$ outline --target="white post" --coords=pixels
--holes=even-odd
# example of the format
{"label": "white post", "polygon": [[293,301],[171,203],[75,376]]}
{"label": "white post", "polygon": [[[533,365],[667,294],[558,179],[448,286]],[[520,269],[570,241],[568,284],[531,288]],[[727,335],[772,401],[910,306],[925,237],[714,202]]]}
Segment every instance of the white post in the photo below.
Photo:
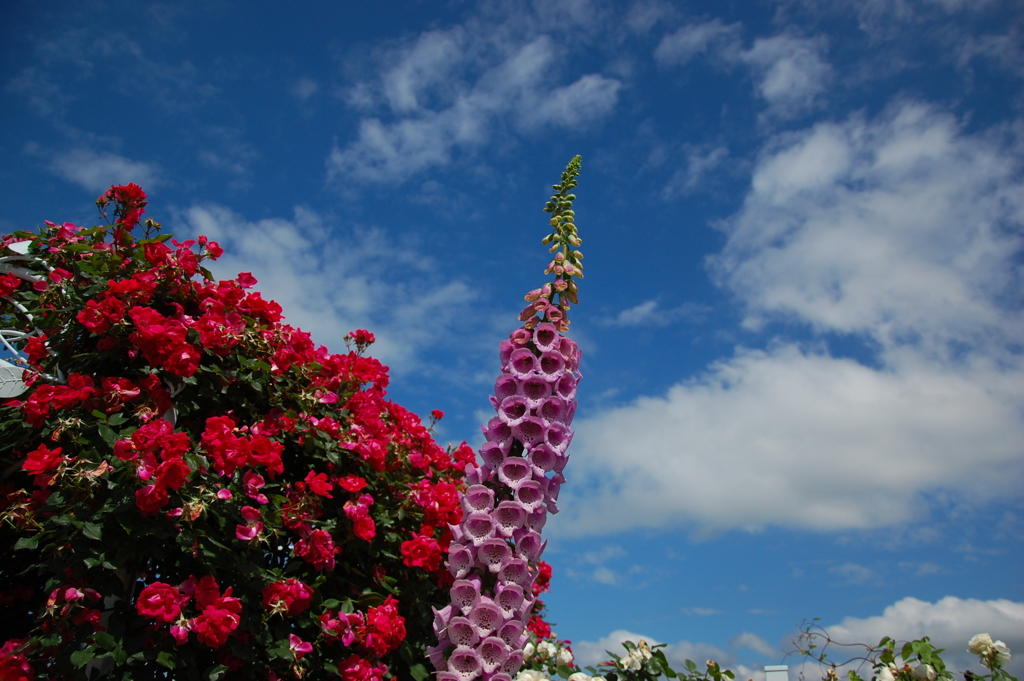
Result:
{"label": "white post", "polygon": [[765,667],[766,681],[789,681],[788,672],[788,665],[766,665]]}

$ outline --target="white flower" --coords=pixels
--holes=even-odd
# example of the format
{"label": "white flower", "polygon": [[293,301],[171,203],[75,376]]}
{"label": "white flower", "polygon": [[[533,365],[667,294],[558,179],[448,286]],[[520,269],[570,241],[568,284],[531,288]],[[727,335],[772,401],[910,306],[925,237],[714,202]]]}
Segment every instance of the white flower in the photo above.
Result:
{"label": "white flower", "polygon": [[576,672],[568,677],[567,681],[595,681],[593,680],[598,677],[592,677],[582,672]]}
{"label": "white flower", "polygon": [[1004,667],[1011,661],[1011,654],[1007,645],[1000,640],[993,643],[991,649],[991,655],[1000,667]]}
{"label": "white flower", "polygon": [[534,654],[535,650],[534,644],[532,642],[528,642],[524,648],[523,653],[524,659],[529,659]]}
{"label": "white flower", "polygon": [[556,647],[548,641],[541,641],[537,646],[537,652],[541,657],[546,658],[554,657],[557,653]]}
{"label": "white flower", "polygon": [[626,657],[621,659],[620,663],[625,670],[634,671],[639,671],[641,668],[643,660],[643,655],[639,650],[633,649]]}
{"label": "white flower", "polygon": [[893,672],[890,668],[890,665],[887,665],[880,668],[876,671],[876,681],[895,681],[895,676]]}
{"label": "white flower", "polygon": [[521,670],[516,677],[514,681],[550,681],[549,677],[542,672],[535,670]]}
{"label": "white flower", "polygon": [[913,670],[914,678],[918,681],[935,681],[937,675],[935,669],[929,664],[921,664]]}
{"label": "white flower", "polygon": [[981,656],[985,655],[992,646],[994,641],[988,633],[980,633],[971,638],[968,644],[968,651],[974,654]]}
{"label": "white flower", "polygon": [[559,664],[570,665],[573,661],[573,657],[572,652],[565,648],[559,649],[557,657]]}
{"label": "white flower", "polygon": [[637,649],[643,657],[643,659],[648,660],[652,658],[651,650],[649,644],[644,640],[640,640],[639,644]]}

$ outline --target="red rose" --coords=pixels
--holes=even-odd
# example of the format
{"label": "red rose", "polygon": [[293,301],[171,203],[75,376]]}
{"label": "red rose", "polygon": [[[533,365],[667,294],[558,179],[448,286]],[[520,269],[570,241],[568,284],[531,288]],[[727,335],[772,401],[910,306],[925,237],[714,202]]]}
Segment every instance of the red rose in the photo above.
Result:
{"label": "red rose", "polygon": [[371,666],[370,663],[357,655],[352,655],[338,665],[343,681],[383,681],[383,675],[387,670],[387,666]]}
{"label": "red rose", "polygon": [[334,544],[330,533],[324,530],[313,530],[309,536],[296,542],[294,549],[296,555],[302,558],[320,570],[332,570],[335,566],[335,556],[340,550]]}
{"label": "red rose", "polygon": [[175,621],[181,613],[180,602],[182,595],[175,587],[161,582],[154,582],[143,589],[138,598],[136,608],[140,615],[165,622]]}
{"label": "red rose", "polygon": [[401,546],[401,551],[405,565],[412,567],[420,567],[429,572],[434,572],[438,570],[442,558],[440,546],[434,538],[424,535],[419,535],[414,532],[412,540],[403,542]]}
{"label": "red rose", "polygon": [[169,498],[165,487],[155,484],[150,484],[136,491],[136,503],[144,515],[155,515],[162,507],[168,503]]}
{"label": "red rose", "polygon": [[28,453],[26,460],[22,465],[22,469],[37,474],[43,473],[57,468],[64,459],[61,446],[51,450],[45,445],[40,445],[37,449]]}
{"label": "red rose", "polygon": [[262,593],[264,606],[276,612],[285,612],[290,616],[297,616],[307,609],[314,592],[309,586],[293,577],[283,581],[276,582],[265,587]]}

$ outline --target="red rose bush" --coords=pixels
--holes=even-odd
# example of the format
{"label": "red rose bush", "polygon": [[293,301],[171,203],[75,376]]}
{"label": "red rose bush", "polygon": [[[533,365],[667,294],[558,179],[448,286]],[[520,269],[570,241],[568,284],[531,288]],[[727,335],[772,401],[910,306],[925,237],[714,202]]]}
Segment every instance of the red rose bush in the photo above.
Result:
{"label": "red rose bush", "polygon": [[47,223],[43,230],[6,235],[0,243],[0,319],[7,362],[22,366],[24,391],[0,404],[0,539],[5,556],[0,568],[0,678],[220,679],[255,678],[426,679],[426,650],[433,641],[431,608],[446,603],[453,578],[444,565],[445,552],[463,515],[458,493],[474,453],[466,444],[444,451],[418,417],[387,398],[388,368],[364,354],[375,338],[365,329],[350,333],[348,352],[333,354],[284,322],[281,307],[252,290],[251,274],[217,282],[204,266],[223,250],[205,237],[178,242],[144,219],[148,198],[137,185],[114,186],[97,201],[106,225],[92,227]]}

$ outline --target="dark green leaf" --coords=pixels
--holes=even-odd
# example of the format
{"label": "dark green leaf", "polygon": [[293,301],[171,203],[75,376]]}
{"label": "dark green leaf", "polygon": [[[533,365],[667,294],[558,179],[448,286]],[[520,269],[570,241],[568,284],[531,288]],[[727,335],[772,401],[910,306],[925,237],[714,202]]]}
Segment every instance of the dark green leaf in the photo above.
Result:
{"label": "dark green leaf", "polygon": [[117,435],[110,427],[105,424],[100,424],[96,427],[99,433],[108,446],[113,447],[118,439]]}
{"label": "dark green leaf", "polygon": [[113,649],[116,645],[116,639],[110,634],[103,631],[94,633],[93,638],[94,642],[99,646],[107,650]]}
{"label": "dark green leaf", "polygon": [[14,550],[29,549],[33,549],[37,548],[38,542],[38,536],[33,536],[31,537],[22,537],[14,544]]}
{"label": "dark green leaf", "polygon": [[156,659],[157,663],[168,668],[173,669],[177,666],[173,655],[167,651],[163,651],[158,654]]}
{"label": "dark green leaf", "polygon": [[82,533],[88,538],[98,541],[102,539],[102,528],[100,525],[87,522],[83,524]]}
{"label": "dark green leaf", "polygon": [[71,663],[78,667],[82,667],[91,661],[95,656],[94,648],[90,647],[85,649],[75,651],[70,656]]}
{"label": "dark green leaf", "polygon": [[410,665],[409,672],[415,681],[422,681],[429,677],[429,673],[425,666],[421,664]]}

